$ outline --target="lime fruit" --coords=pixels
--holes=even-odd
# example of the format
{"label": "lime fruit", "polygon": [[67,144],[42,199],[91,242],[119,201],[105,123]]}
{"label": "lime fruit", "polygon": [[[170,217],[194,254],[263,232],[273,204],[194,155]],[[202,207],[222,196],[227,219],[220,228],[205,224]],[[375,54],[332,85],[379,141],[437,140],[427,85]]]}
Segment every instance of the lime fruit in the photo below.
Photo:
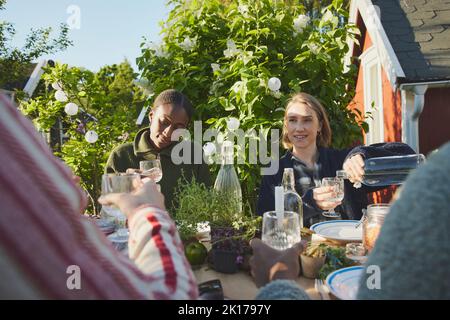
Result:
{"label": "lime fruit", "polygon": [[202,243],[198,242],[191,242],[185,246],[185,254],[187,259],[191,265],[199,265],[203,264],[207,256],[207,250],[205,246]]}

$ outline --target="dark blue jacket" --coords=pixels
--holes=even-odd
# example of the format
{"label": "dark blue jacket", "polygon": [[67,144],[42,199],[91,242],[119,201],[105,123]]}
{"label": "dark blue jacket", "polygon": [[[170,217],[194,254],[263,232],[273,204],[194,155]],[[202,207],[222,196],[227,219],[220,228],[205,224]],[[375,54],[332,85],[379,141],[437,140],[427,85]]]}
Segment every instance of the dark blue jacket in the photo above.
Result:
{"label": "dark blue jacket", "polygon": [[[319,157],[317,161],[317,170],[308,169],[304,163],[298,159],[289,151],[279,160],[279,168],[277,174],[263,176],[256,210],[258,215],[262,215],[264,212],[274,210],[274,188],[282,184],[282,177],[285,168],[294,168],[295,184],[296,191],[302,196],[303,202],[304,225],[309,226],[315,222],[320,221],[322,210],[318,208],[313,198],[314,180],[320,180],[324,177],[332,177],[336,176],[336,171],[341,170],[344,162],[347,158],[356,154],[361,154],[364,159],[376,157],[413,154],[414,150],[404,143],[381,143],[368,146],[361,146],[351,149],[335,150],[337,149],[319,147]],[[376,191],[383,188],[368,187],[364,185],[358,189],[354,188],[348,180],[345,180],[345,195],[342,204],[336,208],[336,212],[340,212],[343,219],[360,219],[362,215],[362,209],[368,205],[367,193]]]}

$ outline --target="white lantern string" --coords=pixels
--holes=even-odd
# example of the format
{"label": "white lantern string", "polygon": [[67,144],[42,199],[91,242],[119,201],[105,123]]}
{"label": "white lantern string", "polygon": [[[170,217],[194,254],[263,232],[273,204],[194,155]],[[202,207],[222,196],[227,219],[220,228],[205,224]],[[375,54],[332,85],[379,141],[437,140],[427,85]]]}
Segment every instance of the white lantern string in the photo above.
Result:
{"label": "white lantern string", "polygon": [[227,128],[232,131],[236,130],[238,129],[240,125],[240,122],[237,118],[233,117],[232,117],[227,120]]}
{"label": "white lantern string", "polygon": [[55,93],[55,99],[60,102],[64,102],[68,101],[68,98],[65,92],[61,90],[57,90]]}
{"label": "white lantern string", "polygon": [[76,115],[78,112],[78,105],[74,103],[70,102],[71,103],[67,103],[64,109],[67,114],[71,116]]}
{"label": "white lantern string", "polygon": [[279,90],[281,87],[281,83],[280,79],[276,77],[273,77],[268,80],[268,86],[270,90],[274,92]]}
{"label": "white lantern string", "polygon": [[86,131],[85,137],[86,141],[90,143],[95,143],[98,139],[98,135],[95,131],[91,130],[87,132]]}

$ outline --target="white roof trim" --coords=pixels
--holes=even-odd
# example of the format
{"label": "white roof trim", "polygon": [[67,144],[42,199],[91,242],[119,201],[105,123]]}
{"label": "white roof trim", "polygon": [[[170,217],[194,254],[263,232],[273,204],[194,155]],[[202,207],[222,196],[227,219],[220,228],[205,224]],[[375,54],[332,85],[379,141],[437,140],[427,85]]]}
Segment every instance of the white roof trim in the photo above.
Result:
{"label": "white roof trim", "polygon": [[47,60],[42,60],[37,63],[37,64],[25,86],[23,90],[25,92],[26,92],[29,97],[31,97],[35,90],[37,86],[44,71],[45,70],[41,69],[47,65]]}
{"label": "white roof trim", "polygon": [[[357,17],[359,12],[362,18],[373,43],[378,52],[378,56],[393,89],[395,90],[397,83],[397,78],[406,76],[395,53],[382,25],[376,8],[373,4],[371,0],[352,0],[350,7],[349,23],[356,24]],[[345,57],[346,65],[350,63],[354,45],[353,41],[349,40],[349,51]]]}

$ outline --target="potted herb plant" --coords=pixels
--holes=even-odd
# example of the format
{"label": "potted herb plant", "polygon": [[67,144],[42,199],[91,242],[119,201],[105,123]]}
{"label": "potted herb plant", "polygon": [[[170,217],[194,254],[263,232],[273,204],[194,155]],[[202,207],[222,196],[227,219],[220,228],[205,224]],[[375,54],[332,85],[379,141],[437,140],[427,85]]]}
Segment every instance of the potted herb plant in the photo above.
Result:
{"label": "potted herb plant", "polygon": [[249,244],[249,240],[254,237],[260,226],[261,218],[252,216],[249,206],[244,206],[244,210],[240,213],[235,210],[237,200],[227,194],[222,192],[218,192],[211,188],[207,188],[204,184],[200,184],[193,179],[192,181],[181,180],[177,189],[175,197],[177,204],[174,214],[182,239],[192,239],[197,233],[197,225],[208,220],[211,231],[210,236],[211,250],[209,256],[209,262],[216,271],[227,273],[237,272],[241,268],[246,268],[248,258],[251,253]]}

